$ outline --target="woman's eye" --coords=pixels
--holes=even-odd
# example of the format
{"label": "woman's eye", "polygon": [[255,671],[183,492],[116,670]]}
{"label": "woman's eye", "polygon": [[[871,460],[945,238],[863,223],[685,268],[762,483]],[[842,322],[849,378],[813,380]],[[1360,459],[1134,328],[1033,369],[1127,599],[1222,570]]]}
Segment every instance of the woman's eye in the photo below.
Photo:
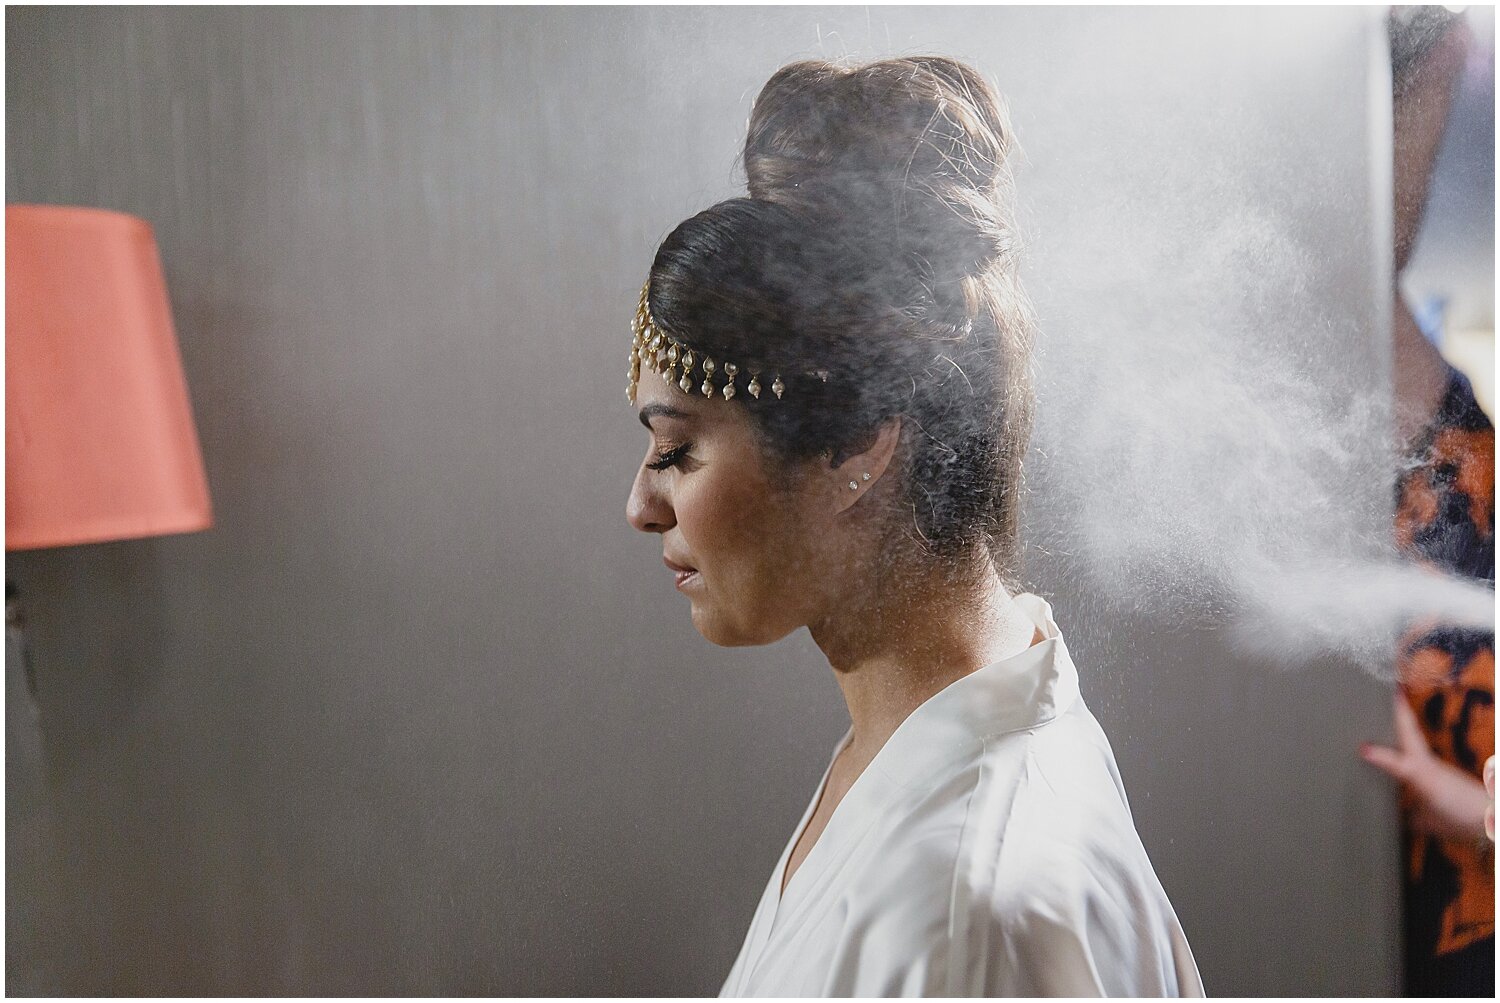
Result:
{"label": "woman's eye", "polygon": [[646,464],[648,468],[654,470],[663,470],[678,464],[691,444],[685,443],[670,450],[659,453],[656,462]]}

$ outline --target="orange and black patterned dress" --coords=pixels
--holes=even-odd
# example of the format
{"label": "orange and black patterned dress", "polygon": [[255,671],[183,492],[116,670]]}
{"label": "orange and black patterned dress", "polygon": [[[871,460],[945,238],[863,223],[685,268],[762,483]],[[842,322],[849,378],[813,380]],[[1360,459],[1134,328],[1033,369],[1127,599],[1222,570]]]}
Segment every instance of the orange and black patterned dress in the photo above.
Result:
{"label": "orange and black patterned dress", "polygon": [[[1435,420],[1416,445],[1413,455],[1397,486],[1397,542],[1404,552],[1439,569],[1495,585],[1494,517],[1495,437],[1493,425],[1476,402],[1468,380],[1455,370]],[[1421,996],[1494,996],[1495,846],[1481,836],[1473,841],[1442,839],[1407,831],[1404,836],[1406,859],[1404,916],[1407,995]],[[1398,666],[1403,690],[1435,754],[1481,781],[1483,765],[1495,751],[1494,687],[1494,631],[1446,628],[1415,631],[1403,640]]]}

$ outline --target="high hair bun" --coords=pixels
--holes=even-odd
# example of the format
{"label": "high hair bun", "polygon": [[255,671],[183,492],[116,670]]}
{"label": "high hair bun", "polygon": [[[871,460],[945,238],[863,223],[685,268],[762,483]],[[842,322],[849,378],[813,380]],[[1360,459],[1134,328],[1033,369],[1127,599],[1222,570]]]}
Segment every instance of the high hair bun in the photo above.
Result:
{"label": "high hair bun", "polygon": [[985,550],[1010,587],[1018,587],[1021,466],[1032,426],[1031,350],[1035,320],[1019,280],[1008,156],[1012,142],[999,99],[978,72],[950,59],[932,56],[886,60],[853,69],[819,61],[787,65],[772,76],[755,101],[743,154],[750,197],[727,199],[681,222],[659,246],[649,279],[648,304],[656,324],[699,354],[782,375],[785,399],[739,394],[730,406],[745,409],[782,485],[799,485],[800,471],[838,463],[870,446],[885,421],[901,419],[900,461],[888,510],[869,510],[883,560],[940,560],[945,573],[971,567],[969,559]]}
{"label": "high hair bun", "polygon": [[1013,228],[1008,217],[1010,131],[996,93],[976,71],[947,57],[929,56],[886,60],[851,69],[822,61],[803,61],[783,67],[768,81],[754,104],[743,154],[750,197],[804,210],[824,224],[861,234],[866,246],[897,252],[918,271],[917,280],[931,284],[984,273],[1014,251]]}

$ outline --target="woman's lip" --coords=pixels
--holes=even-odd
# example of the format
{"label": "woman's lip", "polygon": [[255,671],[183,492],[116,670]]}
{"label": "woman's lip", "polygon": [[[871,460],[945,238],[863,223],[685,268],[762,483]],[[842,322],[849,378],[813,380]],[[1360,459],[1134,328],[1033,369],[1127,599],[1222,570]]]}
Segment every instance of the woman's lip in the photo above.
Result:
{"label": "woman's lip", "polygon": [[675,584],[678,589],[682,589],[686,585],[696,581],[699,572],[695,571],[677,572],[675,578]]}

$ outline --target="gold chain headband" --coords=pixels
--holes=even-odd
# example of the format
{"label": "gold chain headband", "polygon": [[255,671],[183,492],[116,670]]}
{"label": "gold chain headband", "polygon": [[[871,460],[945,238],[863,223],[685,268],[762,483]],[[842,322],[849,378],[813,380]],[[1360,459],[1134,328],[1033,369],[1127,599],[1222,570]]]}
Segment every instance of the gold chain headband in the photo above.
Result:
{"label": "gold chain headband", "polygon": [[[638,307],[632,324],[633,342],[630,357],[628,399],[634,405],[642,362],[671,383],[675,382],[684,393],[691,393],[694,386],[692,372],[697,363],[704,378],[699,389],[703,396],[712,397],[717,389],[725,400],[732,399],[736,393],[735,380],[742,368],[733,362],[716,363],[712,358],[704,356],[700,363],[694,351],[686,345],[664,334],[657,326],[650,313],[648,297],[649,278],[641,291]],[[754,398],[759,399],[762,389],[757,370],[747,370],[749,377],[746,390]],[[776,373],[770,386],[777,399],[781,399],[786,388],[780,374]],[[715,387],[713,381],[716,373],[722,373],[725,379],[722,387]],[[810,373],[826,383],[829,375],[827,371]]]}

